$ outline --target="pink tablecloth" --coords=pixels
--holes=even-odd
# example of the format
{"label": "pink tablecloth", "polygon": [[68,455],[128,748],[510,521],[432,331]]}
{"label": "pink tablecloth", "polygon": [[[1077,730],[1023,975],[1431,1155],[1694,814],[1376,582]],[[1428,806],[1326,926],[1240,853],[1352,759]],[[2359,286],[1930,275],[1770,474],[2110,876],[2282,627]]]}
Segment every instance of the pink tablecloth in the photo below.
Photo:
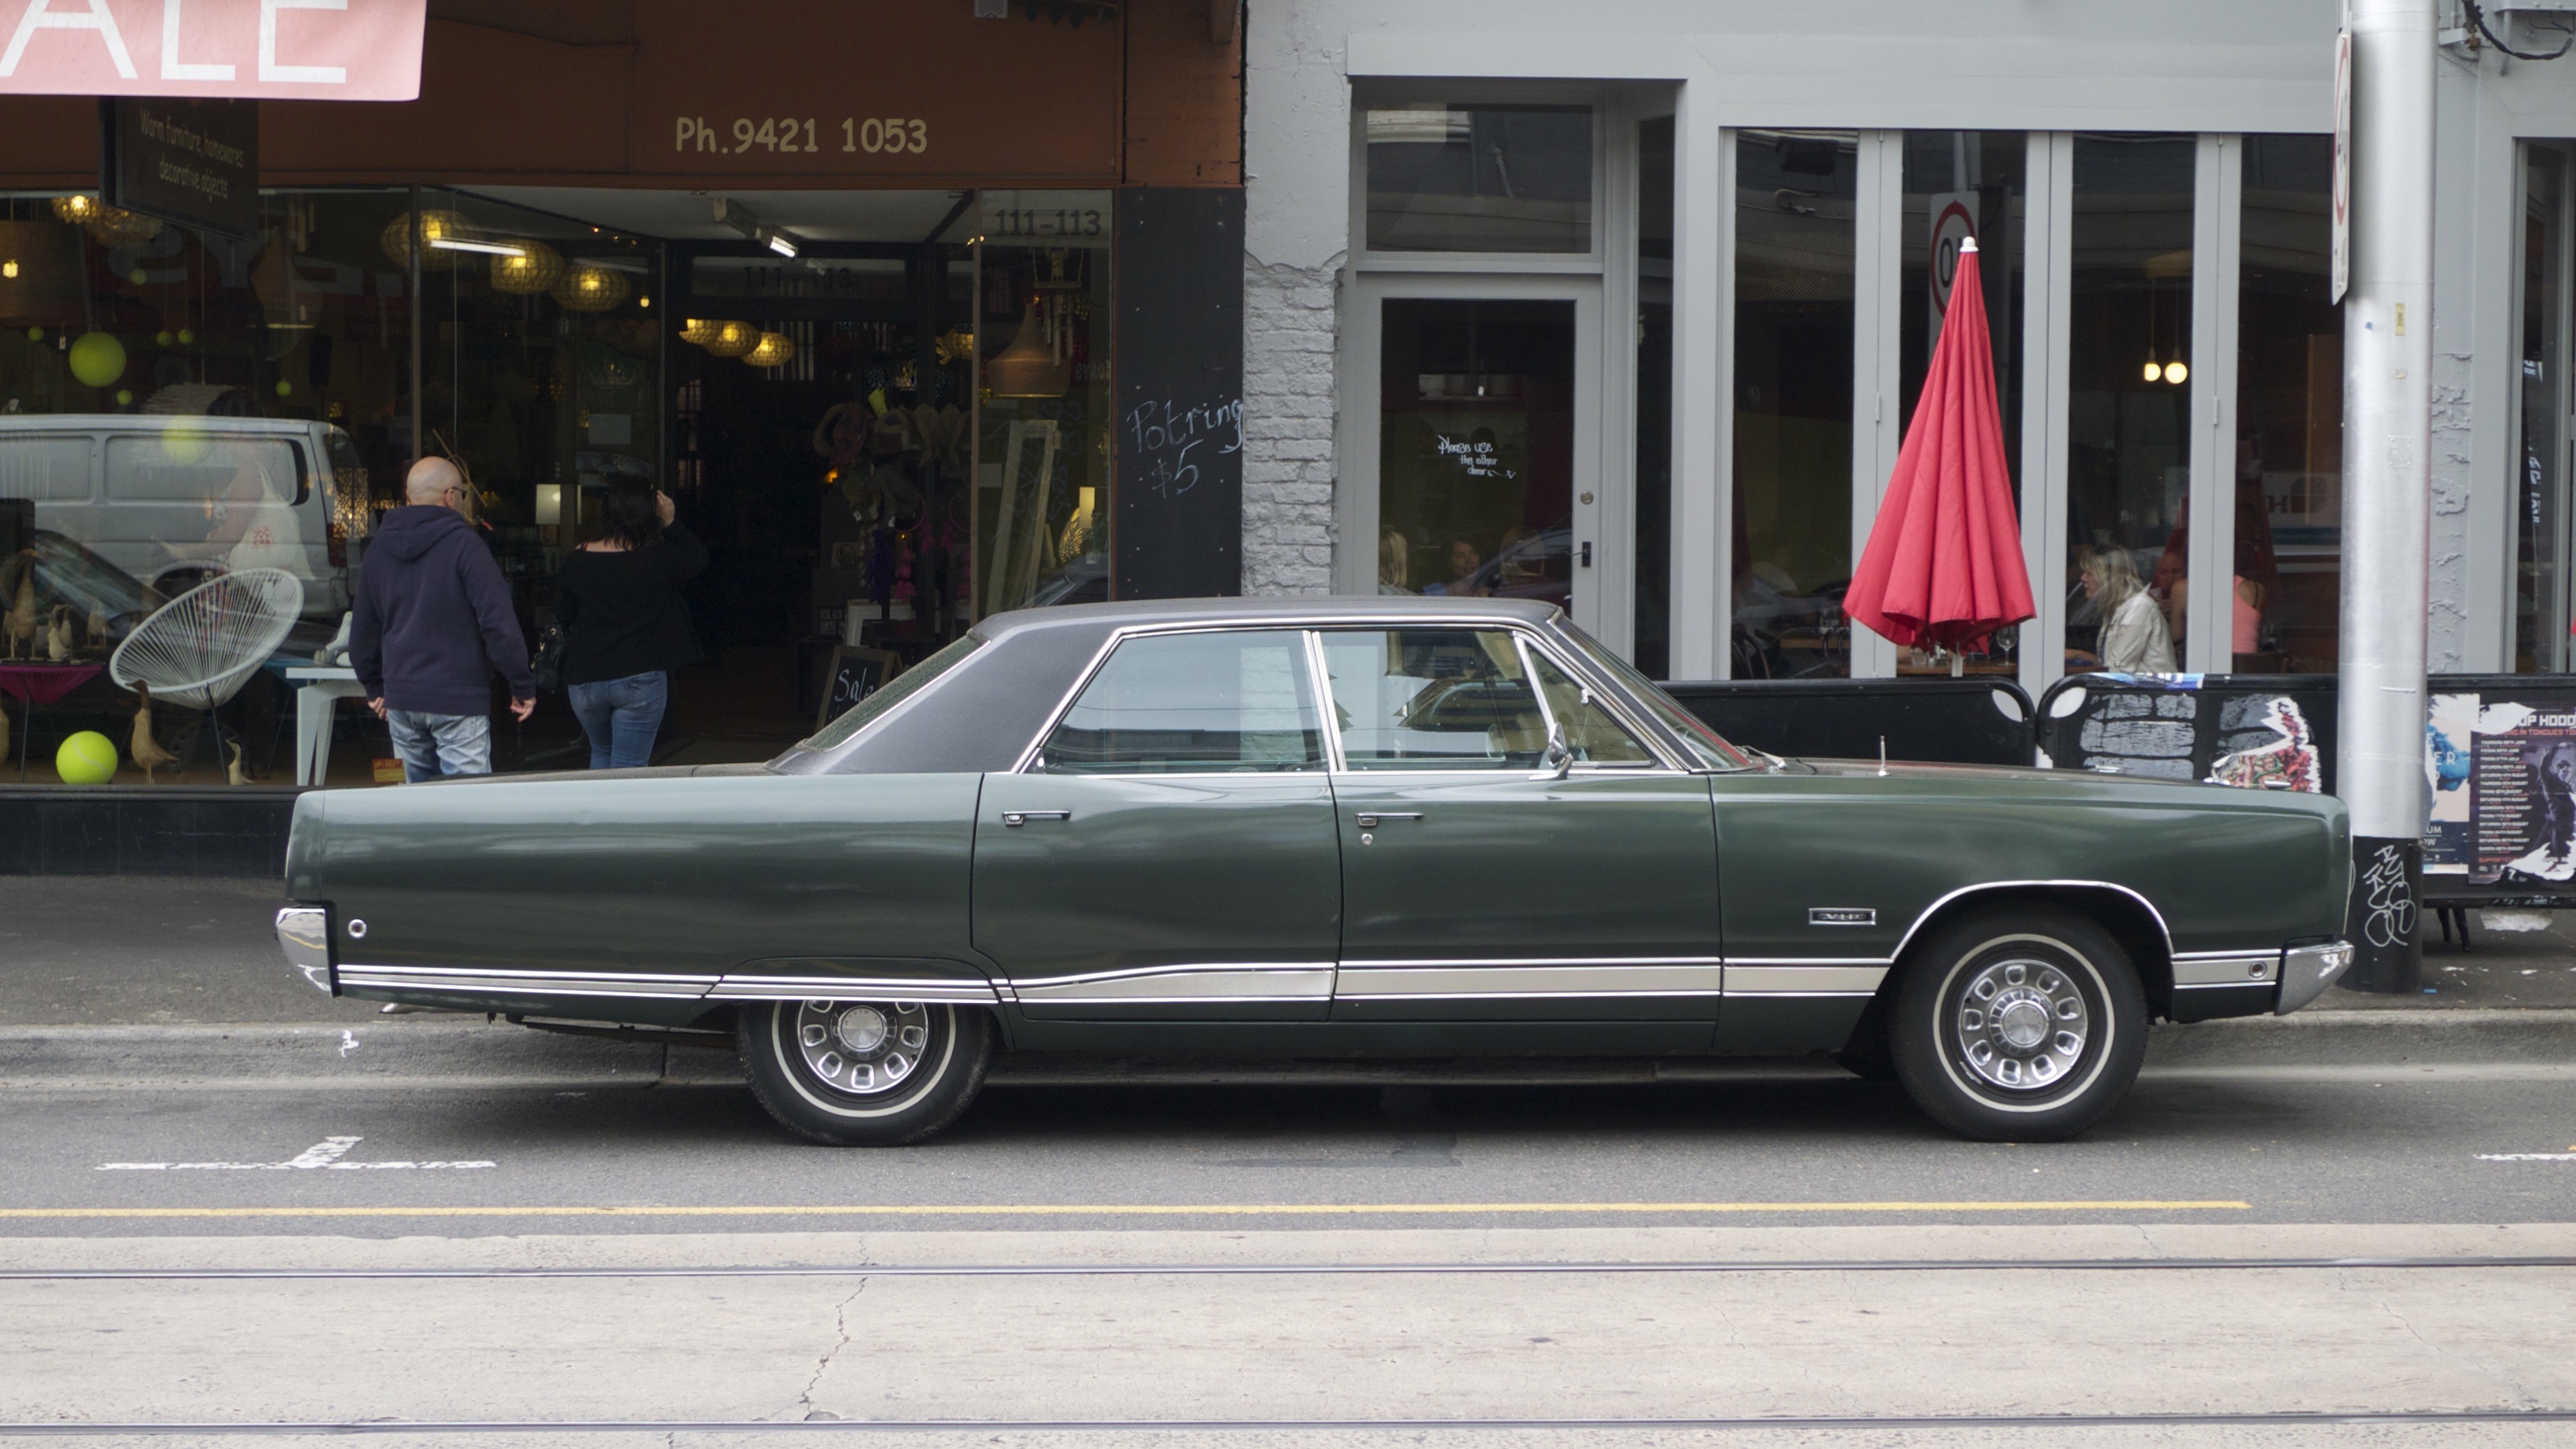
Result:
{"label": "pink tablecloth", "polygon": [[21,663],[0,663],[0,690],[32,705],[50,705],[100,674],[105,666],[98,664]]}

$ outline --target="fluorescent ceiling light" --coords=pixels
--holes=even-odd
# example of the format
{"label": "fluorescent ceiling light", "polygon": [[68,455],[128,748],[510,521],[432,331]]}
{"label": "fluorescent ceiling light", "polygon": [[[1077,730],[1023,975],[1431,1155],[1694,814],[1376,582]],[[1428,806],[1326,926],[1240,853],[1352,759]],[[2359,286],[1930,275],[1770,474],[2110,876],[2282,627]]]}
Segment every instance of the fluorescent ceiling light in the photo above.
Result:
{"label": "fluorescent ceiling light", "polygon": [[430,248],[436,249],[515,257],[521,257],[527,254],[524,248],[519,246],[460,239],[441,236],[429,239]]}
{"label": "fluorescent ceiling light", "polygon": [[764,239],[765,243],[772,251],[784,257],[793,258],[798,255],[799,247],[795,239],[784,231],[770,230]]}

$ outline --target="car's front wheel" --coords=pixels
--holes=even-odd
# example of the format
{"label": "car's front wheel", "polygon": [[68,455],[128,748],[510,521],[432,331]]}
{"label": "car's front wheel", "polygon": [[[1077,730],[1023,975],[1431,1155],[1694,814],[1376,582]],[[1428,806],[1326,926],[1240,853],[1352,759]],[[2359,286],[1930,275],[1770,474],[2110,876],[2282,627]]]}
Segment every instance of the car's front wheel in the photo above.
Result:
{"label": "car's front wheel", "polygon": [[1960,1135],[1988,1141],[2045,1141],[2072,1137],[2103,1117],[2133,1084],[2145,1054],[2146,1001],[2135,970],[2119,943],[2090,918],[2062,908],[2036,907],[1974,915],[1943,930],[1902,963],[1887,1035],[1898,1077],[1924,1112]]}
{"label": "car's front wheel", "polygon": [[756,1004],[743,1009],[738,1038],[742,1062],[755,1096],[777,1121],[800,1136],[829,1145],[902,1145],[929,1137],[963,1113],[981,1087],[991,1049],[989,1016],[979,1009],[934,1003],[810,1000]]}

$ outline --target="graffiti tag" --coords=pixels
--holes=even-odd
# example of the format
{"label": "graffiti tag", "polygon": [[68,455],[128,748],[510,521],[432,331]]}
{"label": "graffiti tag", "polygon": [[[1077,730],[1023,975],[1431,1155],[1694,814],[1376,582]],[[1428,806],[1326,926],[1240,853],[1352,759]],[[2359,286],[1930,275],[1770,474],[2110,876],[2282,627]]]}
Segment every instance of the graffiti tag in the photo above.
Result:
{"label": "graffiti tag", "polygon": [[2379,846],[2362,878],[2365,894],[2364,934],[2372,946],[2388,950],[2411,938],[2415,930],[2417,907],[2411,896],[2402,845]]}

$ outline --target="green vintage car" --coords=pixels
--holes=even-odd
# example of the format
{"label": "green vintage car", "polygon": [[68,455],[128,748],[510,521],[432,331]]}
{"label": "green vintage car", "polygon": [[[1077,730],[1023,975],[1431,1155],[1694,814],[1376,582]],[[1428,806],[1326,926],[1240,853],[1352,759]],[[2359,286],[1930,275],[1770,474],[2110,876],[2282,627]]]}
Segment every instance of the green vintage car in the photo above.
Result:
{"label": "green vintage car", "polygon": [[306,794],[297,806],[278,930],[289,959],[317,988],[354,998],[501,1013],[531,1022],[730,1031],[758,1099],[790,1130],[826,1144],[914,1142],[966,1110],[995,1050],[1384,1056],[1836,1053],[1859,1070],[1890,1070],[1932,1118],[1972,1138],[2032,1140],[2076,1134],[2116,1103],[2140,1068],[2147,1023],[2296,1010],[2345,967],[2348,818],[2334,799],[2030,770],[1780,759],[1734,747],[1544,603],[1408,598],[1101,604],[999,615],[895,679],[819,734],[765,765],[622,770]]}

